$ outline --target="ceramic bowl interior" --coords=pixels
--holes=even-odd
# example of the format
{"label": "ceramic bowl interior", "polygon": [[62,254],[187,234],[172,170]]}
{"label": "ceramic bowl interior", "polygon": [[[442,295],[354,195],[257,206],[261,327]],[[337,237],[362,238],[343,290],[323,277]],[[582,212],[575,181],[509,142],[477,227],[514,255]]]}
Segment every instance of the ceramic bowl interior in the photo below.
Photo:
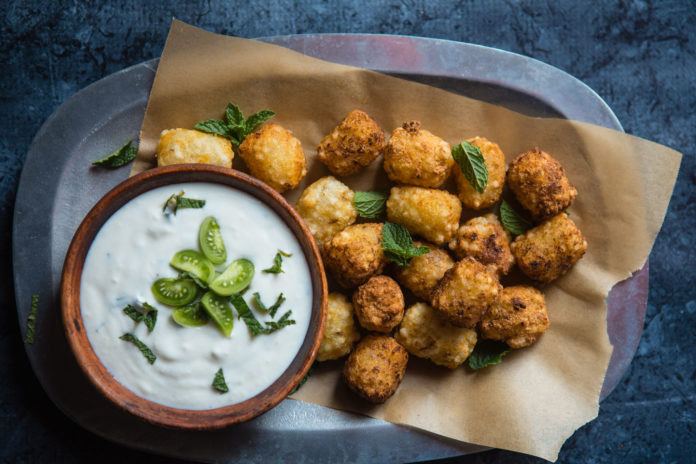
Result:
{"label": "ceramic bowl interior", "polygon": [[[327,298],[327,283],[318,249],[307,226],[291,205],[280,195],[265,184],[239,171],[215,166],[190,164],[169,166],[149,170],[128,179],[114,188],[101,199],[87,215],[79,227],[69,247],[63,270],[61,286],[61,303],[64,328],[70,346],[82,370],[101,393],[121,408],[149,422],[168,427],[188,429],[213,429],[248,420],[270,409],[280,402],[305,376],[316,356],[325,325]],[[240,403],[208,410],[188,410],[165,406],[140,397],[117,381],[98,359],[88,339],[81,315],[80,290],[82,271],[89,248],[103,224],[120,208],[133,198],[149,190],[166,185],[187,182],[207,182],[227,185],[250,194],[268,206],[285,221],[299,242],[309,266],[312,290],[312,306],[308,331],[298,353],[289,366],[274,383],[257,395]]]}

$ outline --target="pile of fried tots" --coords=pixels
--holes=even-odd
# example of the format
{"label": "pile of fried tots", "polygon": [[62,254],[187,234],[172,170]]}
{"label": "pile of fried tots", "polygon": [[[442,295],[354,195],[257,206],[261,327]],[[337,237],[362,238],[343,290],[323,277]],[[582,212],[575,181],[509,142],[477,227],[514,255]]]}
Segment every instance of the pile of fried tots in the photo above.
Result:
{"label": "pile of fried tots", "polygon": [[[382,403],[395,393],[405,373],[409,353],[453,370],[467,360],[478,340],[498,340],[515,349],[532,345],[550,326],[543,294],[538,288],[565,274],[584,254],[588,244],[566,211],[578,194],[559,162],[538,148],[518,155],[507,167],[501,147],[483,136],[466,140],[480,149],[488,171],[488,183],[481,194],[472,186],[452,156],[450,144],[422,127],[419,121],[409,121],[393,131],[388,141],[379,125],[363,111],[351,111],[317,146],[318,158],[334,176],[322,177],[307,187],[296,204],[297,212],[304,218],[322,252],[324,265],[336,283],[329,296],[327,322],[317,361],[327,361],[347,356],[342,374],[348,386],[361,397],[373,403]],[[387,221],[404,226],[415,239],[414,245],[428,247],[429,253],[412,258],[405,268],[389,262],[382,248],[382,223],[358,221],[353,191],[336,177],[355,175],[382,155],[384,170],[393,184],[386,203]],[[307,172],[305,156],[299,140],[279,124],[268,124],[248,135],[237,150],[253,175],[280,192],[295,188]],[[158,165],[186,162],[204,162],[230,167],[234,153],[228,140],[218,136],[184,129],[164,130],[157,151]],[[471,210],[489,210],[500,201],[505,183],[535,225],[515,239],[492,212],[460,223],[463,206]],[[500,282],[516,265],[535,285],[502,286]],[[458,195],[440,188],[453,174]],[[407,309],[405,301],[414,301]]]}

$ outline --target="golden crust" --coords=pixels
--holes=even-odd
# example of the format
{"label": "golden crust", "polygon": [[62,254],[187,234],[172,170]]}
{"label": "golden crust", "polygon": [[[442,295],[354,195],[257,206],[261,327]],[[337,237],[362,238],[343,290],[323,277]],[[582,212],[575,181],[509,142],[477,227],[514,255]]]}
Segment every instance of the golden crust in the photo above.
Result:
{"label": "golden crust", "polygon": [[574,263],[578,261],[584,254],[587,248],[587,243],[582,234],[571,219],[565,213],[560,213],[516,238],[511,245],[511,250],[520,269],[530,278],[541,283],[548,283],[566,273]]}
{"label": "golden crust", "polygon": [[488,214],[470,220],[460,227],[455,238],[449,244],[450,249],[458,259],[470,256],[485,265],[499,278],[509,272],[515,261],[510,249],[511,235],[503,228],[496,215]]}
{"label": "golden crust", "polygon": [[354,223],[357,217],[357,211],[353,203],[354,192],[344,184],[330,175],[319,179],[306,188],[297,202],[295,208],[305,221],[317,242],[320,246],[334,235]]}
{"label": "golden crust", "polygon": [[384,152],[384,168],[390,180],[397,183],[434,188],[440,187],[449,176],[454,162],[449,144],[445,141],[426,130],[420,129],[420,121],[409,121],[393,131]]}
{"label": "golden crust", "polygon": [[382,248],[382,224],[375,223],[353,224],[337,234],[323,246],[323,259],[326,266],[332,273],[340,285],[346,288],[354,287],[365,282],[373,275],[381,273],[387,261]]}
{"label": "golden crust", "polygon": [[343,377],[348,386],[361,397],[373,403],[383,403],[394,394],[404,376],[408,359],[408,352],[393,338],[386,335],[369,334],[360,341],[346,361],[343,372]]}
{"label": "golden crust", "polygon": [[414,241],[414,247],[425,246],[429,248],[430,252],[426,254],[412,258],[408,267],[404,267],[396,266],[395,275],[397,281],[402,285],[407,288],[418,298],[424,301],[430,301],[430,297],[433,290],[448,269],[454,265],[454,261],[446,251],[426,242]]}
{"label": "golden crust", "polygon": [[538,221],[551,217],[563,211],[571,205],[578,192],[570,183],[566,175],[565,170],[558,161],[537,147],[530,151],[519,155],[510,163],[507,176],[507,181],[509,186],[522,206],[531,212],[534,219]]}
{"label": "golden crust", "polygon": [[197,163],[210,164],[231,168],[234,155],[230,141],[223,137],[194,130],[184,129],[167,129],[162,132],[156,150],[156,155],[158,166],[186,163]]}
{"label": "golden crust", "polygon": [[379,125],[364,112],[359,110],[354,110],[347,115],[341,123],[337,126],[326,136],[322,140],[317,147],[318,158],[334,175],[343,176],[357,173],[376,159],[385,147],[385,135]]}
{"label": "golden crust", "polygon": [[357,341],[360,339],[360,334],[354,319],[352,305],[343,294],[337,293],[330,293],[328,299],[326,325],[322,340],[318,350],[317,359],[319,361],[333,360],[348,355]]}
{"label": "golden crust", "polygon": [[280,193],[295,188],[307,173],[305,156],[300,141],[289,131],[277,124],[269,124],[248,135],[239,147],[239,155],[245,162],[251,175],[265,182]]}
{"label": "golden crust", "polygon": [[480,149],[485,161],[488,172],[488,181],[483,193],[478,193],[471,185],[457,164],[453,169],[455,180],[457,185],[458,195],[463,205],[471,209],[478,210],[490,207],[498,201],[502,193],[505,181],[505,157],[499,145],[483,137],[475,137],[466,140]]}
{"label": "golden crust", "polygon": [[377,332],[388,333],[402,321],[405,306],[403,294],[398,284],[388,276],[372,276],[368,281],[357,288],[353,295],[353,308],[360,324],[365,329]]}
{"label": "golden crust", "polygon": [[449,270],[445,274],[432,293],[431,306],[445,319],[456,326],[474,329],[487,309],[497,301],[502,287],[494,275],[488,271],[486,267],[471,257],[467,257],[458,262]]}
{"label": "golden crust", "polygon": [[444,320],[428,305],[424,303],[417,303],[407,309],[401,325],[395,333],[395,339],[412,355],[428,359],[437,364],[454,370],[467,359],[473,350],[477,340],[476,331],[470,329],[457,327]]}
{"label": "golden crust", "polygon": [[407,228],[411,234],[416,234],[438,245],[448,242],[455,234],[459,225],[462,207],[457,197],[443,190],[412,186],[398,186],[392,188],[387,203],[387,214],[389,221],[398,223]]}
{"label": "golden crust", "polygon": [[512,348],[522,348],[532,344],[547,330],[550,325],[546,309],[545,300],[543,293],[531,286],[515,286],[503,288],[499,302],[492,306],[482,318],[479,329],[482,338],[504,341]]}

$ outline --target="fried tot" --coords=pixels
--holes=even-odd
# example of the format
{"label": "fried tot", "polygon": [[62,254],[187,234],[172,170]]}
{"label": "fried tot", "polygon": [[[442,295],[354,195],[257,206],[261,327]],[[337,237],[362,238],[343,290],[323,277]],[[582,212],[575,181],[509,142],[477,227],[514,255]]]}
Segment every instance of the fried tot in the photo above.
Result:
{"label": "fried tot", "polygon": [[432,293],[431,306],[445,319],[456,326],[475,329],[483,314],[487,311],[489,307],[497,301],[502,287],[494,275],[482,264],[470,257],[466,257],[457,263],[449,270],[445,274]]}
{"label": "fried tot", "polygon": [[247,136],[239,147],[239,155],[245,161],[251,175],[266,183],[280,193],[295,188],[307,173],[305,156],[300,141],[289,131],[277,124],[269,124],[262,127]]}
{"label": "fried tot", "polygon": [[562,212],[570,206],[578,193],[568,180],[565,170],[558,161],[537,147],[530,151],[519,155],[510,163],[507,175],[507,183],[521,205],[531,212],[533,218],[537,221],[543,220]]}
{"label": "fried tot", "polygon": [[295,207],[299,214],[303,217],[319,246],[331,239],[337,233],[354,223],[357,217],[357,211],[353,203],[354,193],[350,188],[332,176],[327,176],[316,181],[306,188],[297,202]]}
{"label": "fried tot", "polygon": [[323,259],[326,266],[332,273],[339,284],[345,288],[351,288],[361,284],[368,280],[371,276],[382,272],[387,261],[382,248],[382,224],[375,223],[353,224],[337,234],[323,246]]}
{"label": "fried tot", "polygon": [[353,308],[360,324],[365,329],[377,332],[388,333],[400,323],[403,317],[405,304],[403,294],[397,282],[387,276],[372,276],[368,281],[357,288],[353,295]]}
{"label": "fried tot", "polygon": [[516,260],[518,266],[528,277],[542,284],[548,283],[565,274],[584,254],[587,248],[587,242],[572,220],[565,213],[560,213],[516,238],[511,245],[511,250]]}
{"label": "fried tot", "polygon": [[440,245],[451,240],[458,228],[462,209],[461,204],[457,197],[446,191],[413,186],[392,187],[387,203],[387,214],[389,221],[403,225],[412,234],[418,235],[433,243]]}
{"label": "fried tot", "polygon": [[384,168],[390,180],[397,183],[434,188],[440,187],[449,176],[454,162],[449,144],[445,141],[426,130],[421,129],[421,123],[417,121],[409,121],[393,131],[384,151]]}
{"label": "fried tot", "polygon": [[404,376],[408,359],[408,352],[393,338],[386,335],[370,334],[361,340],[349,356],[344,366],[343,377],[348,386],[361,397],[373,403],[383,403],[394,394]]}
{"label": "fried tot", "polygon": [[412,355],[428,359],[437,364],[454,370],[467,359],[473,350],[477,340],[476,331],[470,329],[457,327],[444,320],[428,305],[421,302],[414,305],[407,309],[401,325],[395,333],[395,339]]}
{"label": "fried tot", "polygon": [[156,157],[158,166],[186,163],[199,163],[216,165],[231,168],[234,155],[230,141],[223,137],[194,130],[184,129],[167,129],[162,132],[156,150]]}
{"label": "fried tot", "polygon": [[331,131],[317,146],[318,159],[334,174],[340,176],[345,176],[357,173],[376,159],[385,147],[385,135],[379,125],[364,112],[359,110],[354,110],[347,115],[342,122]]}
{"label": "fried tot", "polygon": [[426,242],[414,241],[414,247],[426,246],[430,249],[429,253],[412,258],[408,267],[403,267],[397,266],[394,273],[397,281],[402,285],[407,288],[419,299],[426,301],[430,301],[432,291],[444,275],[446,271],[454,265],[454,261],[446,251]]}
{"label": "fried tot", "polygon": [[450,249],[458,259],[470,256],[485,265],[494,274],[499,278],[509,272],[515,261],[510,249],[511,236],[502,226],[496,215],[488,214],[470,220],[460,227],[455,238],[449,244]]}
{"label": "fried tot", "polygon": [[484,158],[488,173],[488,179],[486,187],[482,193],[478,193],[466,178],[458,164],[453,169],[458,191],[458,196],[463,205],[471,209],[478,210],[484,209],[493,205],[498,201],[502,193],[505,181],[505,157],[499,145],[483,137],[475,137],[466,140],[479,148]]}
{"label": "fried tot", "polygon": [[512,348],[522,348],[532,344],[549,328],[549,321],[546,308],[544,295],[538,290],[530,286],[514,286],[504,288],[498,302],[490,307],[482,319],[480,325],[480,331],[482,338],[504,341]]}
{"label": "fried tot", "polygon": [[317,361],[324,361],[336,359],[348,355],[357,341],[361,338],[353,314],[353,306],[342,293],[330,293],[328,297],[327,314],[325,330],[318,350]]}

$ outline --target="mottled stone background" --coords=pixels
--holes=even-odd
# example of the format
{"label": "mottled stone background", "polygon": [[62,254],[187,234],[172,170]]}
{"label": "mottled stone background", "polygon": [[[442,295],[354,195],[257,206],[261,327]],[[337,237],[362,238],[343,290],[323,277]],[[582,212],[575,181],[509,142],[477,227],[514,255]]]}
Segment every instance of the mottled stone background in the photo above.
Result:
{"label": "mottled stone background", "polygon": [[[598,418],[575,433],[561,451],[559,462],[586,462],[591,463],[696,462],[696,356],[694,348],[696,332],[696,118],[696,2],[684,1],[477,0],[473,1],[289,1],[279,0],[186,2],[182,0],[149,2],[141,0],[94,1],[0,1],[0,62],[4,65],[0,78],[0,239],[0,294],[4,303],[0,316],[0,458],[7,463],[59,462],[100,463],[163,463],[172,461],[126,449],[87,433],[59,412],[44,394],[28,364],[21,341],[14,302],[10,246],[12,213],[18,178],[29,144],[43,122],[59,105],[83,87],[115,71],[160,55],[172,16],[208,30],[245,37],[301,33],[350,32],[402,34],[451,39],[501,48],[543,60],[583,80],[608,102],[628,132],[672,147],[685,154],[666,220],[650,258],[650,292],[643,337],[633,363],[614,393],[602,403]],[[503,451],[491,451],[479,455],[442,461],[475,463],[540,462],[534,458]]]}

